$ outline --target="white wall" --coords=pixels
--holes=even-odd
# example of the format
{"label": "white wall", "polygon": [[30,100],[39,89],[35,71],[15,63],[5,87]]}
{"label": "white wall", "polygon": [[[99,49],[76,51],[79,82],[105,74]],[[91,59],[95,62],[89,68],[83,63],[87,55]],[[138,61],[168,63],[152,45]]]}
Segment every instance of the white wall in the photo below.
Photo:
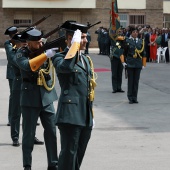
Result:
{"label": "white wall", "polygon": [[96,0],[2,0],[2,7],[5,8],[96,8]]}
{"label": "white wall", "polygon": [[117,0],[118,4],[118,8],[121,9],[146,9],[146,0]]}
{"label": "white wall", "polygon": [[163,13],[170,14],[170,1],[164,1],[163,4]]}

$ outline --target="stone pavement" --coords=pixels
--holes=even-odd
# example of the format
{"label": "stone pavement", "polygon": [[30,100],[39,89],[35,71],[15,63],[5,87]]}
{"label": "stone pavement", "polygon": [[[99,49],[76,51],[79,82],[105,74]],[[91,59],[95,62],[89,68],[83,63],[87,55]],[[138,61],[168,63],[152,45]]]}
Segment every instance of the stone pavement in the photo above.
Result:
{"label": "stone pavement", "polygon": [[[169,170],[170,168],[170,116],[170,64],[160,63],[148,63],[147,67],[141,73],[138,98],[139,104],[133,104],[129,105],[126,94],[127,92],[127,81],[123,76],[123,82],[122,87],[126,92],[112,94],[111,83],[110,62],[108,56],[98,55],[98,48],[89,50],[94,63],[98,75],[95,101],[94,104],[95,120],[96,124],[92,134],[82,165],[81,170]],[[15,147],[11,146],[12,142],[10,138],[10,127],[6,126],[7,122],[8,101],[9,93],[8,82],[5,77],[6,75],[6,57],[3,49],[0,49],[0,129],[0,170],[22,170],[22,152],[21,147]],[[45,170],[47,166],[46,152],[44,145],[42,146],[34,146],[33,157],[33,161],[32,170]],[[36,136],[43,141],[43,129],[41,124],[37,129]],[[60,151],[60,145],[59,132],[57,132],[58,140],[58,151]],[[56,88],[58,95],[60,92],[58,82],[56,82]],[[55,108],[57,107],[57,102],[54,102]],[[22,131],[21,129],[20,141],[21,143]]]}

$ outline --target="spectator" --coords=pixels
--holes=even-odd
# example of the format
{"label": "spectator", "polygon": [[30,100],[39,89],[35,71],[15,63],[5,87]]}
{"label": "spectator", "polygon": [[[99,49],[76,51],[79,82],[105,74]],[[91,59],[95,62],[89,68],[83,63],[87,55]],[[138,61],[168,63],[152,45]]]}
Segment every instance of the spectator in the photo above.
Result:
{"label": "spectator", "polygon": [[152,62],[156,62],[157,48],[156,38],[157,40],[156,28],[155,30],[153,27],[152,32],[150,36],[150,61]]}

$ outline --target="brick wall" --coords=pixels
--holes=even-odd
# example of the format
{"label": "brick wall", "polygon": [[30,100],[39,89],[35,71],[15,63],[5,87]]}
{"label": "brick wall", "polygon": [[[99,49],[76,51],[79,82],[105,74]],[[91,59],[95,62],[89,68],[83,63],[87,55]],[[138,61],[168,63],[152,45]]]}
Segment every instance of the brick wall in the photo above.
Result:
{"label": "brick wall", "polygon": [[[90,45],[90,47],[97,47],[97,35],[94,33],[96,29],[100,26],[102,26],[107,28],[109,27],[109,23],[111,3],[112,0],[96,0],[96,9],[67,9],[67,12],[80,12],[81,18],[81,22],[85,25],[88,21],[92,24],[96,22],[101,21],[102,23],[91,28],[89,31],[90,32],[92,37],[92,41]],[[33,18],[33,23],[40,19],[43,15],[44,16],[51,14],[51,15],[52,16],[42,23],[37,27],[45,32],[49,32],[57,26],[62,23],[62,19],[63,13],[66,9],[17,9],[17,11],[23,10],[27,10],[31,11]],[[146,4],[147,8],[146,10],[139,10],[142,12],[146,14],[146,24],[148,24],[154,27],[158,26],[158,27],[162,28],[163,16],[163,1],[161,0],[146,0]],[[13,17],[16,9],[2,9],[2,0],[0,0],[0,23],[1,21],[0,28],[0,47],[3,47],[4,42],[7,37],[4,34],[5,29],[8,27],[13,25]],[[118,11],[123,12],[130,13],[135,11],[133,10],[127,10],[123,9],[125,10],[120,10]],[[50,38],[53,39],[57,37],[57,33]]]}

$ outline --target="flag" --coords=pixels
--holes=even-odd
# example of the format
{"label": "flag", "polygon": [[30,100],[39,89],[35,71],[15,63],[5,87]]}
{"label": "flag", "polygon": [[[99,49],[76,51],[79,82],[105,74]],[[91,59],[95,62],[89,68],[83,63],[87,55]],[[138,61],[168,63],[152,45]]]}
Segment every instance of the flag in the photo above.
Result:
{"label": "flag", "polygon": [[110,37],[114,40],[117,38],[119,30],[120,30],[120,19],[118,13],[118,7],[117,0],[112,0],[111,6],[110,17],[110,24],[109,33]]}

